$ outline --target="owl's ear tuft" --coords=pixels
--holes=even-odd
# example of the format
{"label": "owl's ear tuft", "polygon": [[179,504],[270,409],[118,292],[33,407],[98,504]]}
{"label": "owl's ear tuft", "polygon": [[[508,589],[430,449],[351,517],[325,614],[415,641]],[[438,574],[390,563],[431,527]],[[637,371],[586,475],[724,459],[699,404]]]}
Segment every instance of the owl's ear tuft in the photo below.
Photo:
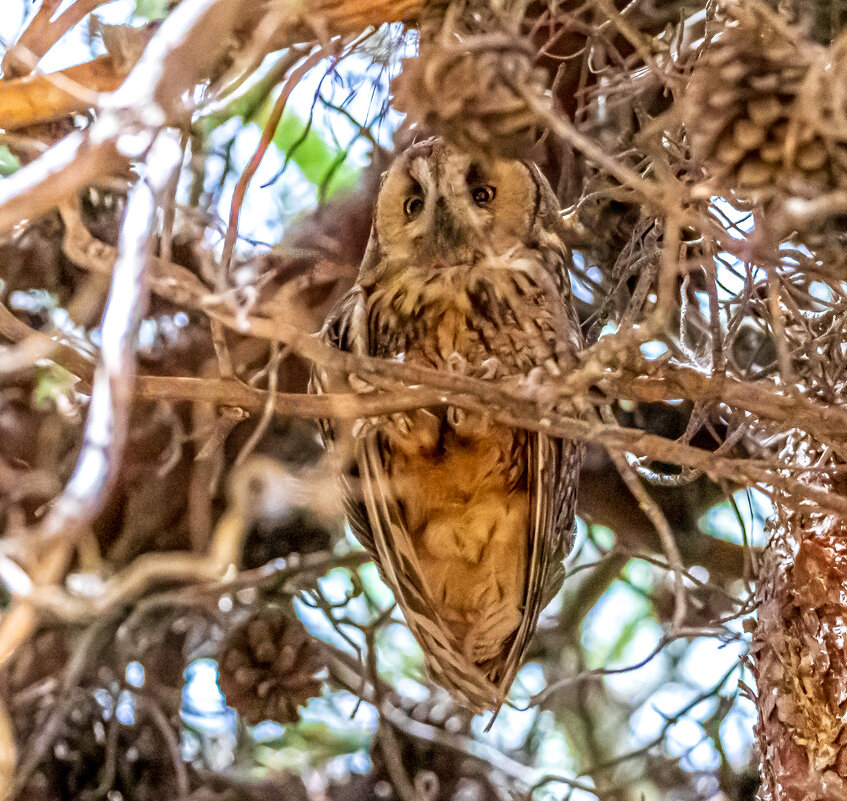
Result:
{"label": "owl's ear tuft", "polygon": [[559,214],[560,204],[552,188],[538,166],[533,162],[524,162],[529,170],[537,187],[538,195],[538,205],[534,216],[536,229],[540,224],[542,228],[553,231],[564,241],[564,225]]}
{"label": "owl's ear tuft", "polygon": [[381,256],[381,252],[378,235],[376,231],[376,222],[374,221],[371,226],[369,238],[367,246],[361,262],[359,274],[360,278],[367,275],[373,271],[380,261]]}

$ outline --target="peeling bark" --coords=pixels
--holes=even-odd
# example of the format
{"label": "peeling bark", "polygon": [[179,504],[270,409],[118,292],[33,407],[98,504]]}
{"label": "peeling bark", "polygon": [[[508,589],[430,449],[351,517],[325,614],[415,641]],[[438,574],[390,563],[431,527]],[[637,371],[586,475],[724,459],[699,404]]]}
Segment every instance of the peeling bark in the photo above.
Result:
{"label": "peeling bark", "polygon": [[762,770],[761,801],[843,801],[847,796],[847,650],[845,644],[847,613],[847,524],[832,516],[790,513],[783,509],[771,527],[771,540],[763,561],[758,591],[759,617],[753,640],[754,671],[758,687],[759,720],[757,730]]}

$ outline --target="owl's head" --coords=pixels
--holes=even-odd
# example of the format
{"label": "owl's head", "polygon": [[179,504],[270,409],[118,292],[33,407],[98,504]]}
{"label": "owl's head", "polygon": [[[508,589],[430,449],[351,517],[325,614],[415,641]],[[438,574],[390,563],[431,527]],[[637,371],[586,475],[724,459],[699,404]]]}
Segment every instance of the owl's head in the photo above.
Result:
{"label": "owl's head", "polygon": [[373,270],[389,273],[409,265],[438,268],[473,263],[480,258],[503,252],[517,245],[535,246],[539,219],[544,218],[548,225],[555,214],[555,200],[551,189],[534,165],[516,160],[490,159],[468,155],[436,137],[413,145],[400,155],[384,175],[376,207],[371,241],[363,266],[363,274]]}

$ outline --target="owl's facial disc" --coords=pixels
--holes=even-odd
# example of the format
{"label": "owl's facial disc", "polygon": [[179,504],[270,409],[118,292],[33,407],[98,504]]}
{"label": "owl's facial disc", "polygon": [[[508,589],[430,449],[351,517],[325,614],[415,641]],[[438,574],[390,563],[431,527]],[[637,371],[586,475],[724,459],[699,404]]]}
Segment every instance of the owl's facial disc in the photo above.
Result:
{"label": "owl's facial disc", "polygon": [[413,146],[398,159],[386,175],[377,203],[376,228],[381,253],[389,264],[442,267],[470,265],[528,240],[538,200],[538,187],[528,166],[518,161],[475,159],[435,138]]}

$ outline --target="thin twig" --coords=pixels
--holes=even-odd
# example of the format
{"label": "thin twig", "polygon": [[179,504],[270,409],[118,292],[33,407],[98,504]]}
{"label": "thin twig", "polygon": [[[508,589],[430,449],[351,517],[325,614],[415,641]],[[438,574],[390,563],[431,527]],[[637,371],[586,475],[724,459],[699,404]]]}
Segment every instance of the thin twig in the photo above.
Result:
{"label": "thin twig", "polygon": [[308,72],[327,55],[322,48],[306,58],[303,63],[292,72],[285,83],[263,130],[259,145],[236,183],[231,204],[226,237],[224,243],[217,279],[217,290],[221,293],[226,287],[226,278],[228,274],[237,236],[241,207],[249,184],[260,164],[272,140],[280,121],[289,97],[300,81]]}

